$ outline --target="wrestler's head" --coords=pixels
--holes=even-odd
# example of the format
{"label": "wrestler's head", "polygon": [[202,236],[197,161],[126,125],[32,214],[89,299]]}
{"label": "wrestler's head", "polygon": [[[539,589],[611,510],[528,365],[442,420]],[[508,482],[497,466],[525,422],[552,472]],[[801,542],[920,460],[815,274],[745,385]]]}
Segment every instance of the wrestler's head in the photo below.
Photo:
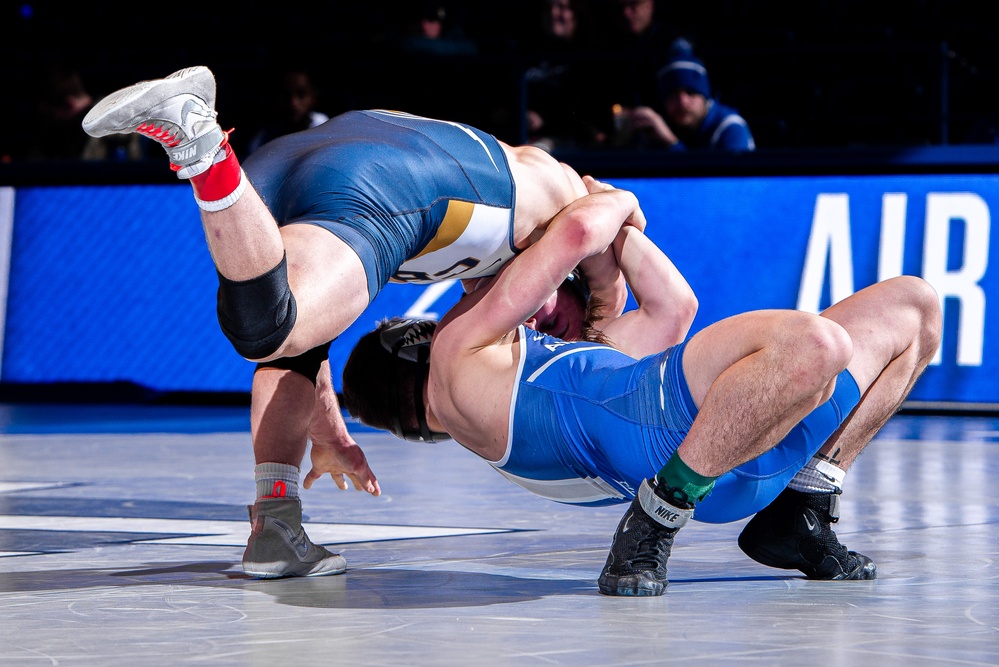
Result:
{"label": "wrestler's head", "polygon": [[413,441],[434,442],[449,439],[449,434],[431,431],[427,424],[423,387],[429,368],[430,341],[438,323],[431,320],[393,318],[380,323],[376,329],[362,337],[354,347],[344,367],[342,380],[344,406],[350,414],[366,425],[390,431],[400,438]]}
{"label": "wrestler's head", "polygon": [[592,297],[584,275],[576,268],[563,282],[558,289],[532,317],[525,321],[525,327],[568,341],[589,340],[604,342],[601,335],[593,329],[592,324],[598,319],[601,306],[598,300]]}

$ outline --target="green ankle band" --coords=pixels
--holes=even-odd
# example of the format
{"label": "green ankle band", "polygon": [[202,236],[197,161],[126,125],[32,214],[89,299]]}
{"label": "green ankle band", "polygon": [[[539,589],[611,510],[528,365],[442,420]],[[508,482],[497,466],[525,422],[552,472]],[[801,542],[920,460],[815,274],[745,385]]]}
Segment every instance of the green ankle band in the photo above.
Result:
{"label": "green ankle band", "polygon": [[656,476],[658,483],[662,486],[682,491],[690,501],[700,501],[711,491],[717,478],[704,476],[694,471],[682,460],[678,454],[674,454]]}

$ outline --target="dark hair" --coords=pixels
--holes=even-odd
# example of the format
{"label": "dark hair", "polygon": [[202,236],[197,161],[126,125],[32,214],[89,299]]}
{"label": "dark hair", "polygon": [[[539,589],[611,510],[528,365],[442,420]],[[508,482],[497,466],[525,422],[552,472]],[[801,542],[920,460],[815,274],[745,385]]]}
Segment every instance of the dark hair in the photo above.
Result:
{"label": "dark hair", "polygon": [[344,407],[364,424],[390,431],[400,438],[413,441],[434,442],[450,439],[448,433],[432,431],[427,424],[423,385],[429,371],[430,341],[437,324],[434,320],[403,318],[392,318],[379,323],[378,327],[361,338],[351,353],[345,365],[342,378]]}
{"label": "dark hair", "polygon": [[610,339],[600,330],[593,327],[594,323],[600,319],[605,306],[602,300],[597,297],[592,296],[587,279],[582,270],[577,267],[569,275],[563,284],[582,306],[584,315],[581,340],[608,345],[612,345]]}
{"label": "dark hair", "polygon": [[594,328],[594,323],[600,318],[605,305],[599,298],[591,296],[586,303],[586,311],[584,316],[582,340],[590,342],[600,343],[604,345],[613,346],[611,339],[604,334],[602,330]]}
{"label": "dark hair", "polygon": [[416,371],[415,364],[400,361],[384,348],[380,340],[381,330],[387,323],[382,321],[378,328],[362,336],[351,352],[344,366],[342,377],[343,406],[354,417],[364,424],[376,428],[393,431],[397,420],[411,427],[418,423],[415,412],[414,389]]}

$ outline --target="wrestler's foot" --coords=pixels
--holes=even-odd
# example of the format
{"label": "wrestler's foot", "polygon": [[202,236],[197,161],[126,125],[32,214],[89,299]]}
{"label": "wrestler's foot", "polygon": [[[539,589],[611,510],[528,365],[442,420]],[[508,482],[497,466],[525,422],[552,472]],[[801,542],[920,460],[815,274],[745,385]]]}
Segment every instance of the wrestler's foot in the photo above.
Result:
{"label": "wrestler's foot", "polygon": [[772,503],[758,513],[744,528],[738,540],[739,547],[754,561],[776,568],[801,570],[809,579],[834,580],[868,580],[876,578],[876,565],[867,556],[849,550],[840,543],[830,524],[838,522],[839,493],[811,494],[785,489]]}
{"label": "wrestler's foot", "polygon": [[669,497],[665,489],[657,485],[654,480],[645,480],[640,487],[638,493],[617,528],[607,561],[598,580],[599,591],[605,595],[622,596],[654,596],[663,594],[668,583],[666,563],[670,555],[674,537],[678,531],[693,515],[693,503]]}
{"label": "wrestler's foot", "polygon": [[347,564],[343,557],[311,542],[302,525],[302,510],[299,498],[259,498],[254,505],[248,506],[252,530],[242,561],[243,570],[248,576],[260,578],[274,578],[294,576],[321,576],[344,573]]}
{"label": "wrestler's foot", "polygon": [[178,71],[162,79],[139,82],[109,95],[96,104],[82,121],[83,128],[90,136],[99,137],[111,134],[126,134],[135,132],[151,138],[162,144],[168,154],[172,166],[180,178],[188,178],[204,172],[212,165],[213,159],[226,137],[216,121],[215,103],[216,85],[214,75],[207,67],[197,66]]}

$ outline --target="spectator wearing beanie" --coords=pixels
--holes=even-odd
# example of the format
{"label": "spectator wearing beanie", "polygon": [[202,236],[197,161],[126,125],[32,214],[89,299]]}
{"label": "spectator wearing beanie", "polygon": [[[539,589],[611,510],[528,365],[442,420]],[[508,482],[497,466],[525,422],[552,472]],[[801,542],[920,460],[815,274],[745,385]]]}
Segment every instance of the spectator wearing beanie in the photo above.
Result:
{"label": "spectator wearing beanie", "polygon": [[662,114],[649,107],[638,107],[627,112],[630,120],[631,143],[643,142],[668,147],[673,150],[698,149],[715,149],[735,152],[755,150],[755,144],[747,122],[736,109],[722,104],[713,98],[708,73],[703,63],[689,52],[670,60],[657,75]]}

